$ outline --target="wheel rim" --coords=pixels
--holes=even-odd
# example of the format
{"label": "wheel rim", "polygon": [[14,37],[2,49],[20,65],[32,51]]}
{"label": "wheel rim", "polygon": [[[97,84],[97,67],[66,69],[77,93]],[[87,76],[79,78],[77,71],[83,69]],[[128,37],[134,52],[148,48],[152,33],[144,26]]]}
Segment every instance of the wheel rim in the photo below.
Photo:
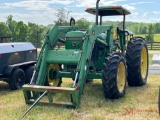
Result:
{"label": "wheel rim", "polygon": [[144,79],[147,73],[147,52],[145,47],[143,47],[141,54],[141,75],[143,79]]}
{"label": "wheel rim", "polygon": [[50,76],[50,70],[51,70],[55,71],[53,73],[54,75],[53,76],[55,77],[58,71],[60,71],[60,68],[58,64],[50,64],[48,68],[48,83],[53,86],[58,86],[61,78],[52,78]]}
{"label": "wheel rim", "polygon": [[19,73],[17,76],[16,81],[16,85],[18,89],[20,89],[24,83],[24,77],[23,73]]}
{"label": "wheel rim", "polygon": [[126,71],[125,73],[126,69],[125,71],[125,66],[123,62],[120,62],[119,66],[118,64],[117,77],[117,85],[119,92],[123,92],[125,86],[126,78]]}

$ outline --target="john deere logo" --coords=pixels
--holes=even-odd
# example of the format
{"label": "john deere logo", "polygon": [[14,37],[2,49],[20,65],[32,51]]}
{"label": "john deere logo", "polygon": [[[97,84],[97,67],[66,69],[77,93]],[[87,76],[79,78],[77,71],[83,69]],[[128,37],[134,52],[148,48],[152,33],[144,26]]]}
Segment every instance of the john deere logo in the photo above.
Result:
{"label": "john deere logo", "polygon": [[77,55],[77,53],[55,53],[54,56],[67,56],[76,57]]}

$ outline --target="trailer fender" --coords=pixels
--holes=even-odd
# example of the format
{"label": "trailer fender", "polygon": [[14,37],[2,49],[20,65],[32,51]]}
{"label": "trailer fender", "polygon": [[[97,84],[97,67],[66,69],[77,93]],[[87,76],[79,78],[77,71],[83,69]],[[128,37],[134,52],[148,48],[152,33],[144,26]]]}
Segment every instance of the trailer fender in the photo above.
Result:
{"label": "trailer fender", "polygon": [[14,66],[7,66],[4,71],[3,74],[3,75],[8,76],[10,76],[12,71],[14,68]]}
{"label": "trailer fender", "polygon": [[35,64],[37,62],[35,61],[28,61],[30,62],[25,62],[12,65],[8,65],[4,70],[3,75],[8,76],[10,76],[12,72],[13,69],[16,68],[20,67],[21,69],[21,66],[30,66]]}

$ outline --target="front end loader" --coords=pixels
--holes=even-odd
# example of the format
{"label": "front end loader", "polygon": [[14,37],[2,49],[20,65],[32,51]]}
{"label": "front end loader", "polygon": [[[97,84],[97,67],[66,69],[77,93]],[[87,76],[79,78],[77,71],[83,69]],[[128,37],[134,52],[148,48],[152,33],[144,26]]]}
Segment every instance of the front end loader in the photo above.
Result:
{"label": "front end loader", "polygon": [[[119,98],[125,95],[126,85],[127,81],[130,86],[141,86],[146,84],[148,73],[148,51],[145,40],[140,37],[134,37],[130,32],[125,29],[125,16],[131,13],[124,8],[119,6],[99,7],[98,5],[100,0],[97,0],[96,8],[87,8],[86,12],[96,15],[96,24],[90,27],[85,31],[81,31],[75,26],[55,26],[50,29],[47,33],[36,65],[33,74],[31,81],[29,85],[24,85],[23,89],[25,100],[27,104],[32,104],[36,102],[41,103],[58,106],[62,106],[76,108],[79,106],[84,87],[87,80],[98,79],[102,79],[102,86],[104,95],[106,98],[115,99]],[[110,16],[113,15],[123,15],[123,29],[118,28],[116,29],[117,37],[114,41],[113,34],[113,25],[102,25],[102,16]],[[66,102],[55,101],[54,96],[58,93],[66,94],[69,96],[70,100]],[[60,87],[63,81],[63,78],[70,78],[73,83],[70,87]],[[40,101],[40,98],[47,93],[48,102]],[[56,45],[58,41],[64,44],[64,48],[57,48]],[[100,23],[98,19],[100,15]],[[129,41],[126,39],[129,38]]]}

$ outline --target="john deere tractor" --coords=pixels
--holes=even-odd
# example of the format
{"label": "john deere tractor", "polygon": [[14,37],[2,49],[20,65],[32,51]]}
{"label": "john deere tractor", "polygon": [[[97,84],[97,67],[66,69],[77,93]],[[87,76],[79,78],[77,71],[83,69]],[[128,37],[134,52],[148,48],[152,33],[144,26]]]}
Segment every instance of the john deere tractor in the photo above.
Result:
{"label": "john deere tractor", "polygon": [[[105,97],[111,99],[116,99],[121,97],[125,95],[127,81],[129,86],[140,86],[145,85],[147,81],[148,71],[148,51],[147,47],[146,42],[143,38],[139,37],[133,37],[133,34],[125,29],[125,17],[131,13],[129,11],[120,6],[111,6],[99,7],[99,0],[97,0],[96,7],[94,8],[87,8],[85,11],[96,16],[96,20],[95,25],[88,27],[87,31],[82,31],[77,27],[72,25],[70,26],[55,26],[51,28],[46,34],[45,40],[42,48],[36,65],[33,74],[31,81],[29,85],[24,85],[23,90],[26,103],[29,104],[38,102],[41,103],[66,106],[75,108],[79,106],[81,98],[84,88],[86,81],[97,79],[102,80],[102,84],[103,92]],[[105,16],[123,16],[123,28],[116,28],[116,38],[113,38],[114,28],[112,25],[102,25],[102,18]],[[69,98],[70,98],[69,102],[55,102],[53,98],[58,93],[68,94]],[[69,87],[60,87],[63,81],[63,78],[69,78],[74,83]],[[48,102],[40,101],[40,99],[47,93]],[[64,44],[64,48],[57,48],[56,45],[58,41]]]}

